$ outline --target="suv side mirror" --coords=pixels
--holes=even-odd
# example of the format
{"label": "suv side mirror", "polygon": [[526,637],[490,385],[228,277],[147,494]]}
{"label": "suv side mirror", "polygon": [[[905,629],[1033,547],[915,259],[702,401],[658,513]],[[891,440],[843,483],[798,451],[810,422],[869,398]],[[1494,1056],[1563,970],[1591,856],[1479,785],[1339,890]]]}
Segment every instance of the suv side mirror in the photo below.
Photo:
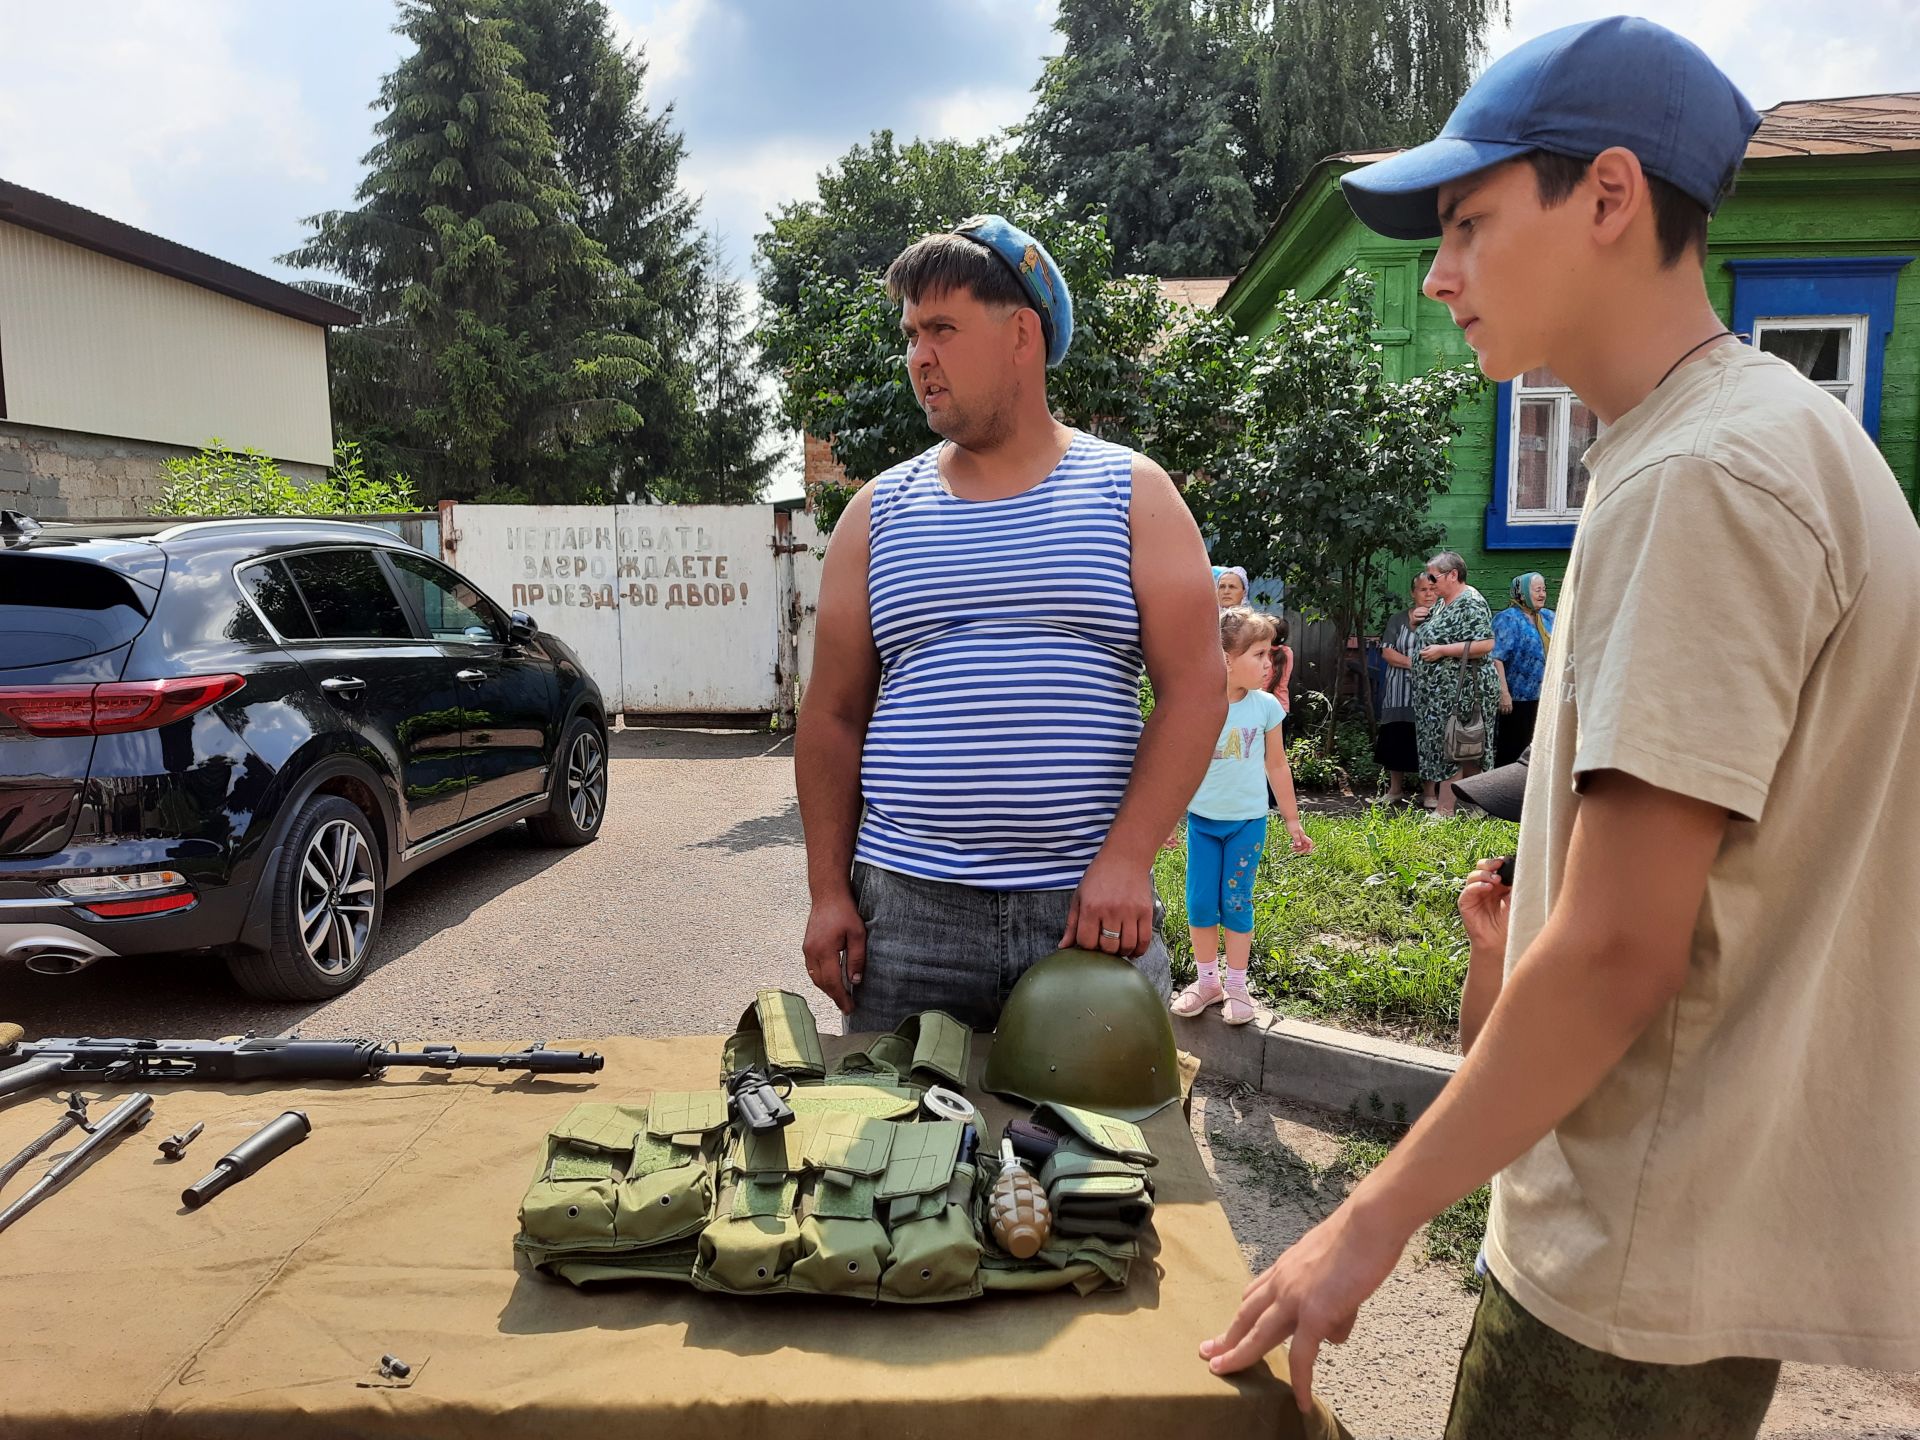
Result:
{"label": "suv side mirror", "polygon": [[531,639],[538,631],[537,623],[530,614],[522,610],[513,610],[510,616],[510,637],[513,642],[523,642]]}

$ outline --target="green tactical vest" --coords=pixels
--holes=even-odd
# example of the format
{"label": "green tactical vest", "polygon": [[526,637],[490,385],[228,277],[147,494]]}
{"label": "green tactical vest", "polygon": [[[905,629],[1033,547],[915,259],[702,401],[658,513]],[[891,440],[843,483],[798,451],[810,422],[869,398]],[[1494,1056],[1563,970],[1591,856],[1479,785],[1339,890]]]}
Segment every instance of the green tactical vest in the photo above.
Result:
{"label": "green tactical vest", "polygon": [[1151,1154],[1137,1125],[1093,1112],[1055,1106],[1035,1113],[1068,1137],[1040,1174],[1056,1216],[1053,1239],[1024,1261],[998,1250],[987,1227],[988,1198],[1001,1167],[988,1136],[973,1158],[962,1157],[963,1124],[926,1118],[919,1104],[927,1084],[965,1085],[972,1035],[942,1012],[924,1012],[828,1072],[810,1010],[797,994],[761,991],[723,1050],[723,1073],[770,1066],[792,1079],[792,1124],[756,1133],[731,1122],[724,1088],[654,1093],[645,1104],[579,1104],[548,1134],[538,1170],[523,1200],[517,1245],[538,1269],[578,1285],[653,1277],[740,1296],[786,1291],[905,1303],[963,1301],[989,1290],[1094,1290],[1123,1287],[1152,1213]]}

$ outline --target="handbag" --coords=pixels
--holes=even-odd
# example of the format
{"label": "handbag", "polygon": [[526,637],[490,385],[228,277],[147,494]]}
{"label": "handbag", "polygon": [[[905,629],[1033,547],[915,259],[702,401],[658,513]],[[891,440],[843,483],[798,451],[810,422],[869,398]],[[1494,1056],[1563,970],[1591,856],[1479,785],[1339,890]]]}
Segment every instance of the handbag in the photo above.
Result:
{"label": "handbag", "polygon": [[1469,644],[1463,651],[1457,671],[1456,685],[1443,730],[1443,754],[1447,760],[1460,764],[1482,764],[1487,753],[1487,728],[1483,702],[1476,701],[1472,719],[1461,719],[1461,697],[1465,686],[1469,661]]}

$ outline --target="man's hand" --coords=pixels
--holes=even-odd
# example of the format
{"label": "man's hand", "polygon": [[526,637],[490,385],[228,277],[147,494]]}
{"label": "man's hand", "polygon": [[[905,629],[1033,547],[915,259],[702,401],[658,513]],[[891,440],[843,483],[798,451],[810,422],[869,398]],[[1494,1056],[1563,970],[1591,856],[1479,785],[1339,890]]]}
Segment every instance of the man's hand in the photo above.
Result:
{"label": "man's hand", "polygon": [[1309,1231],[1246,1289],[1240,1308],[1225,1333],[1201,1344],[1200,1353],[1215,1374],[1231,1374],[1255,1363],[1276,1346],[1290,1339],[1290,1377],[1297,1405],[1303,1413],[1312,1409],[1312,1370],[1323,1343],[1343,1344],[1353,1328],[1359,1307],[1391,1273],[1404,1248],[1406,1235],[1373,1232],[1351,1199],[1326,1220]]}
{"label": "man's hand", "polygon": [[1458,908],[1474,952],[1505,956],[1512,890],[1497,877],[1503,860],[1496,858],[1479,861],[1466,881],[1458,901]]}
{"label": "man's hand", "polygon": [[853,1007],[851,988],[862,981],[866,956],[866,930],[850,890],[838,895],[815,900],[811,908],[803,942],[803,953],[810,980],[832,1000],[843,1014],[851,1014]]}
{"label": "man's hand", "polygon": [[1126,861],[1103,848],[1090,865],[1072,899],[1060,947],[1096,950],[1131,958],[1144,954],[1153,939],[1154,890],[1151,866]]}

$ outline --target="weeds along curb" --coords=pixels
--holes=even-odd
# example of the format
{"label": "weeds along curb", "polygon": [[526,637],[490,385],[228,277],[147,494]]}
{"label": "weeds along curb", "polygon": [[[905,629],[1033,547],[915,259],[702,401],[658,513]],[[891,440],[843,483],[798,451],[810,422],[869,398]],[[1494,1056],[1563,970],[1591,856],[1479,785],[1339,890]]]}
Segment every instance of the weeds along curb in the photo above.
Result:
{"label": "weeds along curb", "polygon": [[1394,1123],[1410,1123],[1428,1107],[1458,1066],[1459,1056],[1410,1044],[1315,1025],[1260,1009],[1252,1023],[1237,1028],[1225,1025],[1214,1010],[1195,1018],[1172,1018],[1178,1048],[1199,1058],[1204,1073],[1247,1084],[1277,1098]]}

